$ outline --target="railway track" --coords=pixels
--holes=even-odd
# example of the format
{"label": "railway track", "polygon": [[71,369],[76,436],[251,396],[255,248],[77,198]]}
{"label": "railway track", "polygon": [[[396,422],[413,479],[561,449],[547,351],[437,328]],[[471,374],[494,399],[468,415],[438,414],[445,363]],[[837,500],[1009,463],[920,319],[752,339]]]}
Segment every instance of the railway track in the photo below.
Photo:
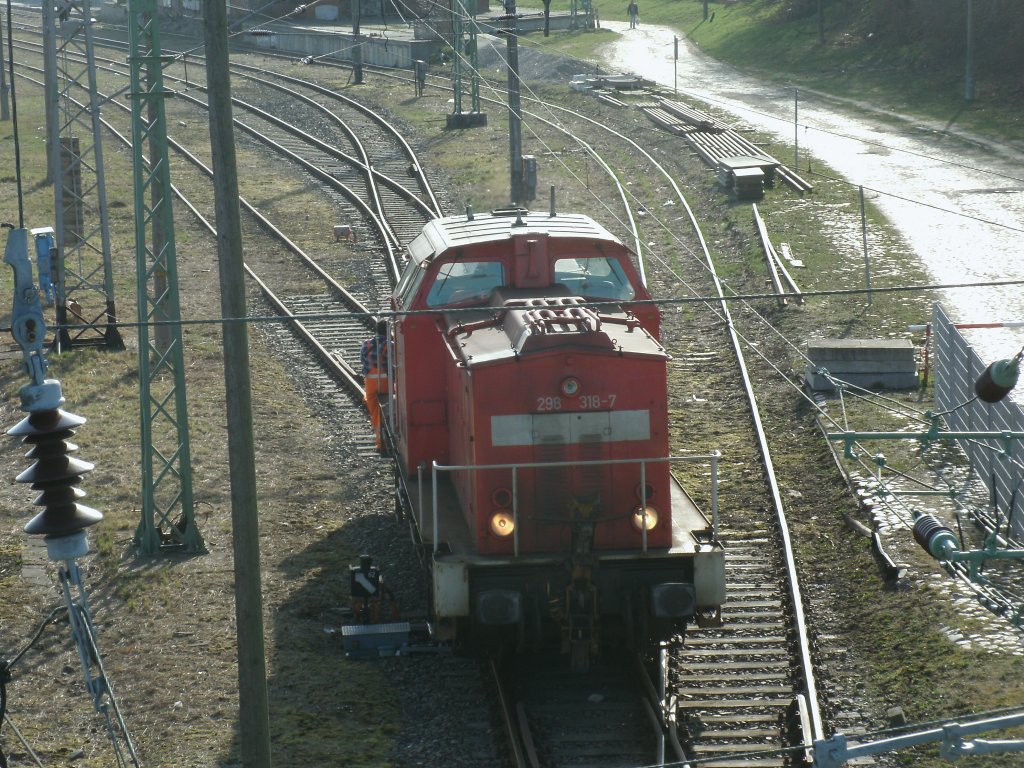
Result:
{"label": "railway track", "polygon": [[[785,513],[773,474],[770,449],[760,419],[754,387],[728,305],[724,302],[703,307],[683,324],[673,312],[665,315],[670,334],[688,331],[691,342],[676,351],[679,382],[687,388],[701,381],[701,389],[688,403],[677,394],[677,406],[681,411],[708,408],[718,399],[715,416],[728,434],[744,436],[726,448],[708,444],[694,450],[723,448],[723,462],[737,466],[759,466],[759,472],[720,492],[720,538],[726,549],[726,595],[721,628],[688,627],[684,643],[671,649],[668,686],[687,758],[720,768],[771,768],[787,764],[787,751],[822,728],[809,635],[786,529]],[[691,220],[693,233],[679,243],[681,255],[677,262],[657,261],[649,265],[650,278],[661,283],[673,297],[722,295],[726,292],[695,220]],[[687,435],[684,415],[678,428]],[[679,205],[688,208],[680,194]]]}
{"label": "railway track", "polygon": [[[726,323],[720,307],[698,311],[686,324],[669,312],[665,325],[666,342],[678,360],[673,407],[682,407],[682,389],[691,385],[693,374],[720,392],[744,391],[746,395],[722,398],[730,412],[721,416],[729,429],[746,436],[728,462],[762,466],[752,479],[737,483],[723,494],[721,536],[727,547],[727,601],[723,614],[725,626],[716,630],[691,629],[683,645],[671,650],[665,697],[672,705],[651,707],[664,734],[677,721],[687,759],[709,760],[719,767],[784,765],[783,751],[794,739],[783,737],[778,718],[789,709],[806,714],[796,733],[820,735],[820,719],[811,714],[817,706],[813,677],[806,627],[802,623],[799,593],[784,567],[785,523],[777,493],[762,480],[772,473],[766,443],[757,440],[755,401],[749,375],[737,376],[738,344],[730,355],[722,353]],[[310,257],[303,266],[281,263],[272,268],[274,248],[254,259],[252,276],[260,278],[266,298],[308,335],[306,344],[318,349],[321,366],[336,366],[331,375],[346,380],[351,395],[358,338],[365,334],[366,320],[390,290],[388,258],[409,224],[402,215],[362,233],[360,261],[376,261],[379,265],[350,281],[360,286],[351,292],[358,300],[354,305],[323,278],[342,267],[335,260]],[[292,77],[287,88],[273,87],[274,103],[257,106],[240,98],[238,105],[246,110],[246,134],[294,161],[299,154],[315,155],[301,164],[302,172],[325,184],[332,177],[344,188],[330,184],[339,206],[347,200],[345,215],[372,223],[374,206],[395,217],[395,201],[358,204],[357,181],[367,196],[374,180],[393,179],[402,163],[418,169],[415,157],[397,162],[382,148],[355,150],[356,163],[324,150],[337,136],[326,131],[313,142],[281,118],[267,118],[271,110],[315,114],[319,110],[306,100],[300,109],[290,105],[297,85]],[[636,240],[646,242],[656,233],[667,234],[684,256],[678,259],[652,256],[647,259],[648,281],[665,299],[707,294],[715,282],[714,269],[694,221],[678,227],[648,216]],[[611,717],[629,723],[597,751],[609,753],[610,760],[636,760],[636,746],[611,746],[626,731],[645,731],[643,708],[629,714],[619,709]],[[560,753],[562,726],[547,733],[534,727],[534,744],[556,764],[568,764],[575,747]],[[551,714],[537,702],[545,697],[524,687],[520,694],[526,721],[551,723]],[[656,211],[662,201],[636,192],[625,203],[626,210]],[[576,694],[556,709],[579,721],[588,703]],[[310,260],[320,265],[316,275],[299,282],[318,287],[301,291],[291,287],[297,269],[308,270]],[[610,700],[625,700],[624,683],[609,679],[601,684],[616,692]],[[199,189],[207,186],[192,169],[182,187]],[[197,217],[213,208],[207,193],[193,207]],[[679,442],[694,450],[694,435],[687,435],[683,417]],[[202,101],[189,95],[188,114],[201,114]],[[281,281],[282,289],[261,278],[268,273]],[[365,243],[379,239],[376,259]],[[321,174],[312,167],[344,165]],[[776,507],[774,520],[763,511]],[[388,169],[375,174],[377,163]],[[315,87],[301,86],[324,97]],[[563,679],[558,689],[570,690]],[[597,738],[593,731],[582,740]]]}
{"label": "railway track", "polygon": [[[236,125],[245,135],[294,164],[325,188],[335,207],[339,221],[355,233],[356,246],[367,258],[341,260],[336,253],[308,254],[242,197],[242,206],[261,230],[260,238],[270,237],[297,260],[296,270],[311,274],[324,292],[309,293],[310,283],[303,281],[304,292],[288,287],[279,295],[249,267],[271,306],[291,319],[292,326],[317,353],[333,377],[342,381],[356,401],[362,396],[357,376],[359,343],[372,323],[372,314],[386,304],[401,267],[398,253],[427,219],[439,213],[439,204],[414,152],[395,129],[361,105],[340,96],[331,102],[336,112],[295,89],[248,73],[244,78],[258,93],[277,95],[273,108],[294,120],[316,123],[323,138],[316,137],[257,105],[236,98]],[[206,104],[194,94],[204,90],[167,70],[165,80],[182,86],[175,105],[178,124],[201,118]],[[210,163],[169,136],[170,147],[188,162],[189,171],[210,179]],[[205,216],[205,226],[212,217],[212,199],[208,182],[199,202],[188,204],[197,216]],[[112,78],[123,78],[128,71],[122,63],[106,58],[100,69]],[[387,174],[400,166],[415,186],[411,190]],[[108,127],[126,144],[127,125],[107,122]],[[325,100],[328,90],[309,82],[306,89]],[[178,179],[178,188],[203,189],[202,183]],[[349,289],[344,288],[332,277],[336,274],[348,274]],[[286,265],[284,283],[298,282]],[[41,47],[20,39],[17,45],[40,51]],[[180,112],[182,102],[191,106],[192,113]],[[107,100],[127,114],[127,108],[112,100]],[[336,147],[346,145],[351,148],[349,154]]]}
{"label": "railway track", "polygon": [[559,659],[548,656],[526,656],[491,662],[493,685],[498,692],[503,721],[517,768],[534,768],[585,765],[591,768],[621,768],[665,762],[665,741],[658,714],[665,708],[651,680],[651,674],[640,658],[625,653],[606,658],[584,675],[571,672]]}

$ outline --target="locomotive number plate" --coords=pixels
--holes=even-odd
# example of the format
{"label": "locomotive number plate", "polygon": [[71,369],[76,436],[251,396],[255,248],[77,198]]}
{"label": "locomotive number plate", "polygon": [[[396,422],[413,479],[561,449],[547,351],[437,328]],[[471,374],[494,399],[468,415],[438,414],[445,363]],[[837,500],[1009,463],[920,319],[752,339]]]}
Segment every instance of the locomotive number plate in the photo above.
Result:
{"label": "locomotive number plate", "polygon": [[[583,395],[573,400],[556,396],[542,396],[537,398],[536,411],[540,413],[573,409],[578,410],[613,410],[616,399],[616,394],[601,395],[593,394],[591,395]],[[578,404],[577,409],[570,406],[574,402]]]}

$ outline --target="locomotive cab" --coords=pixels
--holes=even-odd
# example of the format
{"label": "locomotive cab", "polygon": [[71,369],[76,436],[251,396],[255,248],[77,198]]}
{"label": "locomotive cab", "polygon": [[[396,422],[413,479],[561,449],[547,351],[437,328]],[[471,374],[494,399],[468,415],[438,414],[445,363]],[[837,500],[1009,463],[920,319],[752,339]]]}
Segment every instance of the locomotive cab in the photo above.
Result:
{"label": "locomotive cab", "polygon": [[724,594],[724,554],[711,525],[670,473],[667,392],[667,353],[659,341],[659,315],[625,245],[585,215],[546,216],[518,211],[511,215],[453,217],[431,221],[409,247],[409,264],[395,292],[390,423],[411,516],[423,544],[431,550],[435,633],[450,637],[460,627],[499,635],[534,640],[555,631],[576,660],[599,647],[608,620],[634,633],[657,624],[675,633],[696,617],[716,621]]}

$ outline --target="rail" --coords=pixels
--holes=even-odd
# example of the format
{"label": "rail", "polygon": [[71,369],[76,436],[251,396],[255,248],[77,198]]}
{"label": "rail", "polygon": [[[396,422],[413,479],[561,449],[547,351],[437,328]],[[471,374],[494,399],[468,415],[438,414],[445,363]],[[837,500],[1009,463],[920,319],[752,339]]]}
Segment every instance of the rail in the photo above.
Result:
{"label": "rail", "polygon": [[648,464],[661,463],[677,463],[691,461],[709,461],[711,469],[712,541],[718,541],[718,481],[717,476],[718,460],[721,456],[720,451],[713,451],[710,455],[676,456],[652,458],[580,461],[513,463],[478,465],[440,465],[435,460],[432,464],[432,505],[433,551],[438,552],[439,532],[438,472],[449,472],[511,469],[512,475],[513,554],[519,557],[519,530],[517,474],[519,469],[566,467],[605,466],[639,464],[641,469],[640,487],[641,491],[640,506],[645,524],[640,526],[642,534],[642,552],[647,553],[646,499],[646,468]]}

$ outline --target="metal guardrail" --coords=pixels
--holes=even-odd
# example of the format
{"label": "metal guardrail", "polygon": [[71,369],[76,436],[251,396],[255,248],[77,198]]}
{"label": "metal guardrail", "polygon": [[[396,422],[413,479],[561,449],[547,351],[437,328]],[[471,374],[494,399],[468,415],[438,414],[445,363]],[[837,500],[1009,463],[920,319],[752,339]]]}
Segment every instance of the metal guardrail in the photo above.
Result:
{"label": "metal guardrail", "polygon": [[[935,368],[935,402],[951,431],[974,431],[1016,433],[1024,432],[1024,409],[1009,397],[992,404],[974,399],[974,383],[988,367],[937,302],[933,309],[932,333]],[[1019,498],[1024,482],[1024,463],[1013,459],[1013,454],[1000,439],[962,439],[957,442],[967,454],[974,472],[988,489],[993,507],[1007,520],[1011,537],[1018,539],[1024,538],[1024,500]]]}

